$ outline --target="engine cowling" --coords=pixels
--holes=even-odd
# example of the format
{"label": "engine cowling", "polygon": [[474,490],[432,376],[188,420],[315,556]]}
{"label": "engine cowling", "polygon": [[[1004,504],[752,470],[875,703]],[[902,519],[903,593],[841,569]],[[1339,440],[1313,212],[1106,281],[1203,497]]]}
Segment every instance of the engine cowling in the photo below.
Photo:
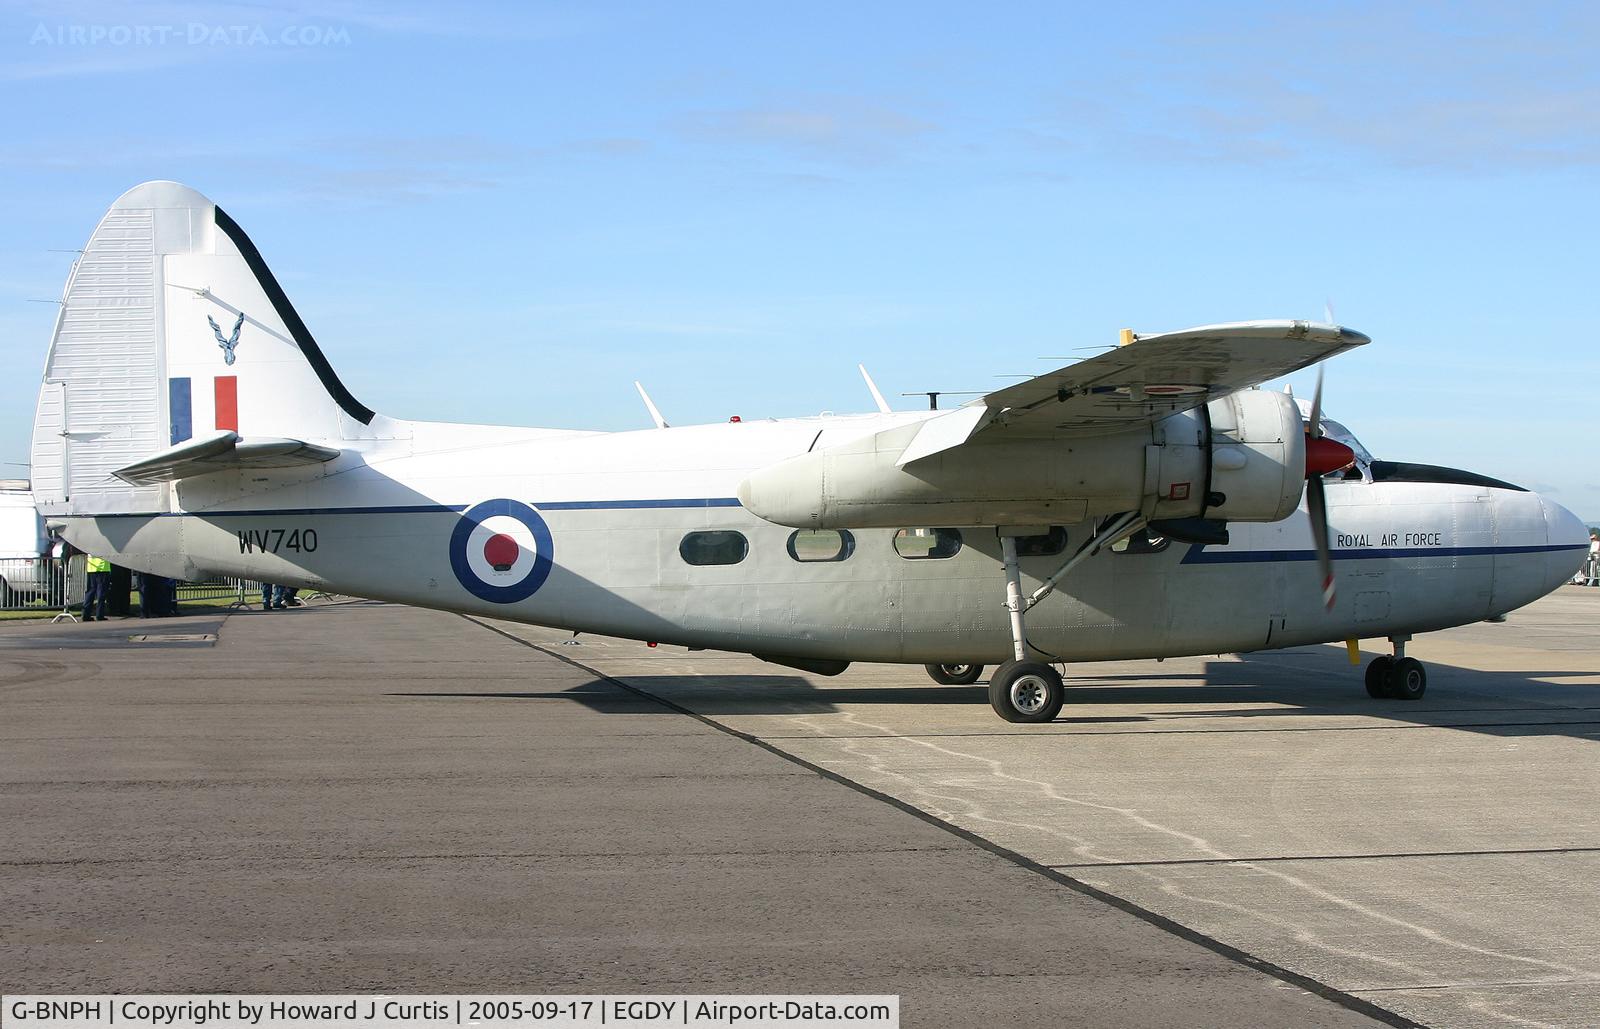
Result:
{"label": "engine cowling", "polygon": [[1276,521],[1295,510],[1303,485],[1305,450],[1300,416],[1289,396],[1267,391],[1246,391],[1124,433],[1085,437],[1012,437],[1001,424],[982,431],[970,441],[902,466],[896,464],[923,424],[906,425],[759,469],[742,483],[738,495],[745,508],[770,521],[800,528],[862,528],[916,525],[1025,525],[1066,524],[1136,509],[1152,519],[1206,518],[1241,521]]}
{"label": "engine cowling", "polygon": [[1304,487],[1306,451],[1304,425],[1292,397],[1275,391],[1251,390],[1233,394],[1206,405],[1210,424],[1210,499],[1217,502],[1208,504],[1205,516],[1226,521],[1271,522],[1288,517],[1298,506]]}

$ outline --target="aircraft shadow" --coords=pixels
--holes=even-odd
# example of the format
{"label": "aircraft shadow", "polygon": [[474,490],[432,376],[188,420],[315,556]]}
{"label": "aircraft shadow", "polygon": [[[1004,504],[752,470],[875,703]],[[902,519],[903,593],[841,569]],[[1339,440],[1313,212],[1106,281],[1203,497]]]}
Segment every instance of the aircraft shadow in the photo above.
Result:
{"label": "aircraft shadow", "polygon": [[[1403,725],[1441,727],[1498,736],[1564,735],[1591,740],[1600,735],[1600,684],[1553,684],[1542,680],[1592,675],[1572,668],[1522,672],[1489,672],[1429,662],[1430,691],[1422,701],[1377,700],[1366,696],[1362,669],[1348,665],[1343,647],[1327,646],[1241,655],[1238,660],[1208,661],[1203,672],[1166,673],[1153,663],[1147,676],[1132,671],[1103,676],[1087,665],[1081,675],[1068,665],[1067,704],[1057,724],[1149,723],[1194,720],[1195,731],[1214,719],[1249,719],[1259,728],[1324,728],[1296,722],[1341,715],[1361,715]],[[671,713],[673,704],[703,716],[837,714],[850,707],[923,705],[939,708],[987,707],[987,685],[945,686],[917,682],[922,670],[907,665],[904,685],[864,685],[843,680],[815,680],[791,675],[735,675],[629,676],[626,683],[665,703],[630,694],[599,678],[569,690],[544,693],[444,693],[404,695],[504,699],[568,699],[606,713]]]}

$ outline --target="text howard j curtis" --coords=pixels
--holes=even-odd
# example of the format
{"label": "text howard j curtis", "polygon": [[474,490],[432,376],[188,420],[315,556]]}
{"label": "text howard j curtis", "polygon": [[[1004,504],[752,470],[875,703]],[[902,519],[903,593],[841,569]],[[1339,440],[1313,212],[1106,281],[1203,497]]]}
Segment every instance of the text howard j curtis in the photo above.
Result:
{"label": "text howard j curtis", "polygon": [[219,998],[202,1000],[162,1002],[140,1000],[96,1001],[15,1001],[6,1007],[6,1019],[18,1022],[61,1021],[97,1021],[111,1014],[127,1023],[160,1026],[178,1024],[200,1026],[212,1022],[245,1022],[253,1024],[279,1020],[450,1020],[455,1016],[449,1004],[436,1001],[406,1001],[377,999],[331,1003],[301,1002],[276,1000],[257,1002],[234,998]]}

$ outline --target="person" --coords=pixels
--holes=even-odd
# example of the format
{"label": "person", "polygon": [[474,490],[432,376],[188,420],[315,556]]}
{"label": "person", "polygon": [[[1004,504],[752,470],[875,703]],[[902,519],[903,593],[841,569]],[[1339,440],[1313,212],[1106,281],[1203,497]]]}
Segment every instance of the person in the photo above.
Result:
{"label": "person", "polygon": [[1600,586],[1600,529],[1592,529],[1589,549],[1588,586]]}
{"label": "person", "polygon": [[161,606],[160,591],[160,577],[152,573],[139,572],[137,576],[137,588],[140,595],[140,618],[160,617],[163,613]]}
{"label": "person", "polygon": [[108,560],[88,554],[85,561],[86,575],[86,585],[83,606],[83,621],[107,620],[106,608],[111,569],[111,564]]}
{"label": "person", "polygon": [[176,594],[177,580],[170,577],[160,576],[157,580],[157,612],[159,616],[166,617],[177,616],[179,613]]}
{"label": "person", "polygon": [[282,607],[281,601],[284,588],[264,581],[260,585],[263,610],[271,610]]}

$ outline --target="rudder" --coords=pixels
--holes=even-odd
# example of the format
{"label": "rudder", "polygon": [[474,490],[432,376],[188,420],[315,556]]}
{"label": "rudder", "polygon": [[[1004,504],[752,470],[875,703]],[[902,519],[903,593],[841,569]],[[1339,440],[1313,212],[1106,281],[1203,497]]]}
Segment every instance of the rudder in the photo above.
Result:
{"label": "rudder", "polygon": [[111,474],[188,439],[229,429],[246,437],[278,437],[331,442],[384,435],[379,418],[344,387],[249,238],[233,219],[198,192],[174,182],[149,182],[120,196],[97,226],[68,279],[45,368],[34,428],[32,472],[36,502],[46,515],[155,512],[167,509],[167,486],[133,486]]}

